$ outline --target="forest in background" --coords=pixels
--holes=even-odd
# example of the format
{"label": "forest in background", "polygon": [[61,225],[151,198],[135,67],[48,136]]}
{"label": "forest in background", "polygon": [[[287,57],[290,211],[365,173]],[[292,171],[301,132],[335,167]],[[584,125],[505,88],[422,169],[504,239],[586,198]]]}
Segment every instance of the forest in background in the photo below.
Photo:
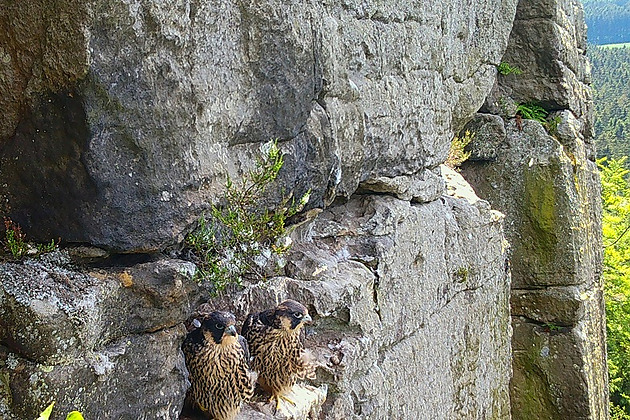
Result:
{"label": "forest in background", "polygon": [[629,170],[625,168],[627,157],[616,159],[603,158],[598,161],[602,182],[603,224],[604,259],[603,275],[605,287],[609,381],[611,408],[611,420],[630,420],[630,262],[630,194]]}
{"label": "forest in background", "polygon": [[605,157],[619,158],[630,155],[630,46],[615,48],[590,45],[588,52],[592,65],[592,79],[594,110],[594,126],[595,142],[599,157]]}
{"label": "forest in background", "polygon": [[583,0],[585,14],[585,18],[588,28],[588,34],[589,42],[593,44],[609,44],[630,42],[630,0]]}
{"label": "forest in background", "polygon": [[630,45],[600,45],[630,43],[630,0],[583,0],[586,20],[588,27],[588,55],[592,64],[592,79],[594,110],[594,131],[602,184],[604,261],[603,274],[605,290],[607,325],[607,337],[611,420],[630,420],[630,158],[630,102]]}

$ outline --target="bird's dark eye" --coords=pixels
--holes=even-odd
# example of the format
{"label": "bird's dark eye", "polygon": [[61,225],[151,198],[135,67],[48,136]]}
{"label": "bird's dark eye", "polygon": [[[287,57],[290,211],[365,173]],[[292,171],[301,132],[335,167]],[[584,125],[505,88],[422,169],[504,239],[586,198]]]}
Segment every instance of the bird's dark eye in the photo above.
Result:
{"label": "bird's dark eye", "polygon": [[294,312],[293,316],[298,319],[301,319],[303,316],[303,314],[299,312]]}
{"label": "bird's dark eye", "polygon": [[218,330],[222,330],[226,327],[222,324],[216,324],[215,326]]}

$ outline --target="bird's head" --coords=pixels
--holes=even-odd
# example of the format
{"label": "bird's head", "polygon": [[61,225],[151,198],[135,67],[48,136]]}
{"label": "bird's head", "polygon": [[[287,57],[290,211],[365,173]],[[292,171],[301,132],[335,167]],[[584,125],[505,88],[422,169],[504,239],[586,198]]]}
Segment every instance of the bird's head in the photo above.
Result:
{"label": "bird's head", "polygon": [[235,326],[236,322],[235,316],[231,312],[216,311],[209,314],[201,323],[201,328],[206,339],[212,341],[217,344],[227,344],[235,342],[238,338],[238,334]]}
{"label": "bird's head", "polygon": [[305,306],[298,302],[293,300],[286,300],[278,305],[275,309],[274,314],[281,328],[287,330],[287,331],[298,330],[306,324],[312,322],[312,319],[308,313],[308,311]]}

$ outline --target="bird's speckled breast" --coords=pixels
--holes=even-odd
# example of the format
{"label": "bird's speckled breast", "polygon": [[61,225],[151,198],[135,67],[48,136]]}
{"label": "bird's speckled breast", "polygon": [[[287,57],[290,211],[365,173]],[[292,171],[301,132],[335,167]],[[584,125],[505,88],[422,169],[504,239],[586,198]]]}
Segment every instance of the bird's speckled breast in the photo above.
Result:
{"label": "bird's speckled breast", "polygon": [[294,331],[290,333],[280,330],[272,330],[267,333],[266,339],[256,346],[256,354],[253,355],[252,368],[259,373],[258,380],[262,387],[276,395],[282,394],[287,391],[295,384],[297,377],[298,360],[302,350],[302,346],[299,336],[299,331]]}
{"label": "bird's speckled breast", "polygon": [[196,404],[204,411],[208,412],[212,418],[220,420],[230,420],[234,419],[239,410],[242,401],[248,397],[246,390],[242,389],[239,377],[243,376],[248,377],[247,370],[240,345],[236,343],[228,345],[211,345],[198,348],[193,357],[188,360],[188,366],[190,375],[191,387],[190,392]]}

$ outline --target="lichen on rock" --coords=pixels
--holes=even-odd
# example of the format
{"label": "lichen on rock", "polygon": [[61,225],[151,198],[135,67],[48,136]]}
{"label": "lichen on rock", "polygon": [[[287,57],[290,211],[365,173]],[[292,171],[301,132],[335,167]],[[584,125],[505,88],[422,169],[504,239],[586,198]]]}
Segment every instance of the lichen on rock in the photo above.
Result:
{"label": "lichen on rock", "polygon": [[[13,3],[0,0],[4,31],[0,36],[0,98],[7,110],[0,119],[0,211],[22,226],[31,240],[45,241],[60,237],[67,249],[20,263],[0,263],[0,415],[10,419],[34,418],[50,399],[56,400],[61,411],[82,410],[87,418],[177,419],[188,382],[180,344],[186,330],[182,324],[201,303],[236,313],[238,320],[289,297],[303,302],[315,318],[306,343],[321,364],[316,382],[304,385],[306,399],[285,417],[344,419],[500,419],[519,418],[516,406],[531,414],[540,400],[543,414],[601,412],[604,393],[601,294],[597,294],[599,254],[596,177],[590,142],[589,98],[580,7],[572,0],[520,2],[509,0],[366,2],[310,2],[185,0],[120,2],[110,0]],[[246,283],[211,299],[210,288],[193,280],[198,266],[178,259],[182,242],[202,214],[217,204],[227,176],[235,180],[255,168],[259,145],[276,138],[285,160],[276,187],[267,189],[257,204],[264,210],[311,190],[308,206],[292,220],[292,246],[277,277]],[[442,167],[452,139],[468,123],[478,130],[461,175]],[[560,119],[553,137],[537,122],[511,120],[519,102],[537,100]],[[509,390],[511,367],[510,284],[514,285],[514,389],[523,389],[530,401]],[[559,373],[564,361],[576,364],[565,376],[588,385],[567,391]],[[522,75],[497,75],[497,67],[504,60],[523,69]],[[256,402],[244,410],[246,418],[271,418]],[[577,349],[567,358],[553,359],[570,345]],[[535,295],[524,291],[549,286],[549,294]],[[532,394],[541,385],[556,394]],[[556,322],[561,331],[547,331],[545,324]],[[519,371],[519,359],[533,370]],[[498,114],[474,116],[478,110]]]}

